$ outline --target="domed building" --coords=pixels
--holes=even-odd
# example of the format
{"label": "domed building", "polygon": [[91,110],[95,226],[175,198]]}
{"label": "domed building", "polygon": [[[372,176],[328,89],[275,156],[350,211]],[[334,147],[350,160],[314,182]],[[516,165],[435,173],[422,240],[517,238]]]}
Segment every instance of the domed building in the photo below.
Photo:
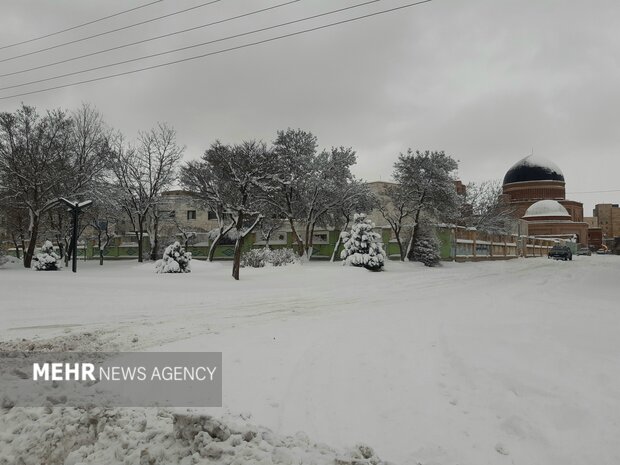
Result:
{"label": "domed building", "polygon": [[556,200],[541,200],[531,205],[526,211],[523,217],[523,219],[531,221],[571,221],[571,217],[567,210]]}
{"label": "domed building", "polygon": [[575,237],[580,244],[587,245],[588,237],[588,224],[583,221],[583,203],[566,199],[565,194],[565,178],[560,168],[552,162],[539,156],[530,155],[518,161],[506,172],[503,182],[503,200],[515,209],[515,215],[526,223],[528,235],[569,239]]}

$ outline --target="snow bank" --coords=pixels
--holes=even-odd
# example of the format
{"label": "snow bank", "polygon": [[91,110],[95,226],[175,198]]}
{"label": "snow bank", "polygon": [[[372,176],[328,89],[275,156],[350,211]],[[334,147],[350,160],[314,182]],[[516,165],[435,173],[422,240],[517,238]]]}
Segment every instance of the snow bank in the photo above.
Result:
{"label": "snow bank", "polygon": [[[59,407],[54,397],[61,397],[64,392],[57,384],[57,396],[49,396],[45,406],[36,408],[15,407],[10,398],[3,394],[0,400],[0,465],[38,465],[137,464],[141,465],[196,464],[277,464],[290,465],[297,464],[382,465],[387,463],[378,458],[370,446],[359,444],[345,452],[312,441],[305,433],[300,432],[292,436],[279,435],[267,428],[254,425],[246,421],[251,415],[228,415],[218,418],[188,409],[69,407]],[[105,339],[106,332],[75,334],[37,341],[27,339],[0,342],[0,351],[48,352],[98,350],[109,349],[113,344]]]}
{"label": "snow bank", "polygon": [[222,419],[185,412],[181,413],[168,409],[145,408],[141,409],[119,408],[113,409],[47,408],[34,409],[14,408],[0,415],[0,465],[41,465],[132,464],[149,465],[232,464],[301,464],[379,465],[384,463],[367,445],[359,445],[345,452],[339,452],[326,445],[314,443],[303,432],[292,436],[281,436],[268,429],[249,424],[240,417]]}

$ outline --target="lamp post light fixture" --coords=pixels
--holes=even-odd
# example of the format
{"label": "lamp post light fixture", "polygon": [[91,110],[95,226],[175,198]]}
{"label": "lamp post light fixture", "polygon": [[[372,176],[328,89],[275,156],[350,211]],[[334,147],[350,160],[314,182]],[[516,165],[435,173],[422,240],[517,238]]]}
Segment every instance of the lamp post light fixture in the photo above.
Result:
{"label": "lamp post light fixture", "polygon": [[66,205],[68,209],[72,214],[72,270],[75,274],[77,271],[77,252],[78,230],[78,222],[79,214],[86,208],[90,206],[93,202],[92,200],[88,200],[81,202],[74,201],[70,201],[64,198],[60,198],[59,201]]}

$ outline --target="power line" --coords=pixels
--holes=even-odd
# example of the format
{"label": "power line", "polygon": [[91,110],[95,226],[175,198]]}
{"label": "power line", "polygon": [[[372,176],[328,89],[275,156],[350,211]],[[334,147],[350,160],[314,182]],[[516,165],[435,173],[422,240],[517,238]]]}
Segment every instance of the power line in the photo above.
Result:
{"label": "power line", "polygon": [[0,75],[0,77],[5,77],[24,73],[80,59],[136,45],[171,36],[196,30],[220,24],[245,17],[251,16],[256,14],[286,6],[300,1],[302,0],[292,0],[287,2],[235,16],[201,25],[154,37],[126,44],[98,51],[47,64]]}
{"label": "power line", "polygon": [[86,26],[99,22],[134,11],[158,3],[162,2],[164,0],[157,0],[126,10],[117,13],[93,20],[58,31],[26,40],[8,45],[0,46],[0,50],[5,49],[32,42],[47,38],[66,32],[80,28]]}
{"label": "power line", "polygon": [[364,6],[381,1],[382,0],[369,0],[364,2],[335,10],[281,23],[276,25],[270,26],[209,41],[191,45],[153,54],[138,57],[113,63],[67,73],[4,87],[0,87],[0,91],[21,87],[84,73],[143,60],[173,53],[212,44],[262,32],[326,16]]}
{"label": "power line", "polygon": [[225,53],[279,40],[344,24],[380,15],[431,2],[433,0],[422,0],[417,2],[406,4],[401,6],[372,13],[311,28],[262,40],[220,50],[190,57],[134,70],[123,72],[76,82],[13,95],[0,97],[0,101],[12,98],[25,96],[53,90],[104,80],[167,66]]}
{"label": "power line", "polygon": [[603,193],[620,192],[620,189],[611,189],[613,190],[608,190],[592,191],[572,192],[568,192],[566,193],[570,195],[575,194],[586,194]]}
{"label": "power line", "polygon": [[41,49],[7,58],[0,60],[0,63],[32,55],[80,42],[128,29],[145,24],[193,10],[222,1],[223,0],[211,0],[211,1],[188,8],[154,18],[118,28],[89,36],[83,38],[77,39]]}

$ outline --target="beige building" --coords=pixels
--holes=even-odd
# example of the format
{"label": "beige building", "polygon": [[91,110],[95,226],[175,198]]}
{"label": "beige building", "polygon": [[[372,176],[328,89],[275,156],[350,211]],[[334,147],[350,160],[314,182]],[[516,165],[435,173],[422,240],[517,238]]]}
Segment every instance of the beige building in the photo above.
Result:
{"label": "beige building", "polygon": [[595,207],[593,212],[599,227],[601,228],[604,239],[610,239],[616,237],[620,237],[620,208],[618,204],[597,204]]}

